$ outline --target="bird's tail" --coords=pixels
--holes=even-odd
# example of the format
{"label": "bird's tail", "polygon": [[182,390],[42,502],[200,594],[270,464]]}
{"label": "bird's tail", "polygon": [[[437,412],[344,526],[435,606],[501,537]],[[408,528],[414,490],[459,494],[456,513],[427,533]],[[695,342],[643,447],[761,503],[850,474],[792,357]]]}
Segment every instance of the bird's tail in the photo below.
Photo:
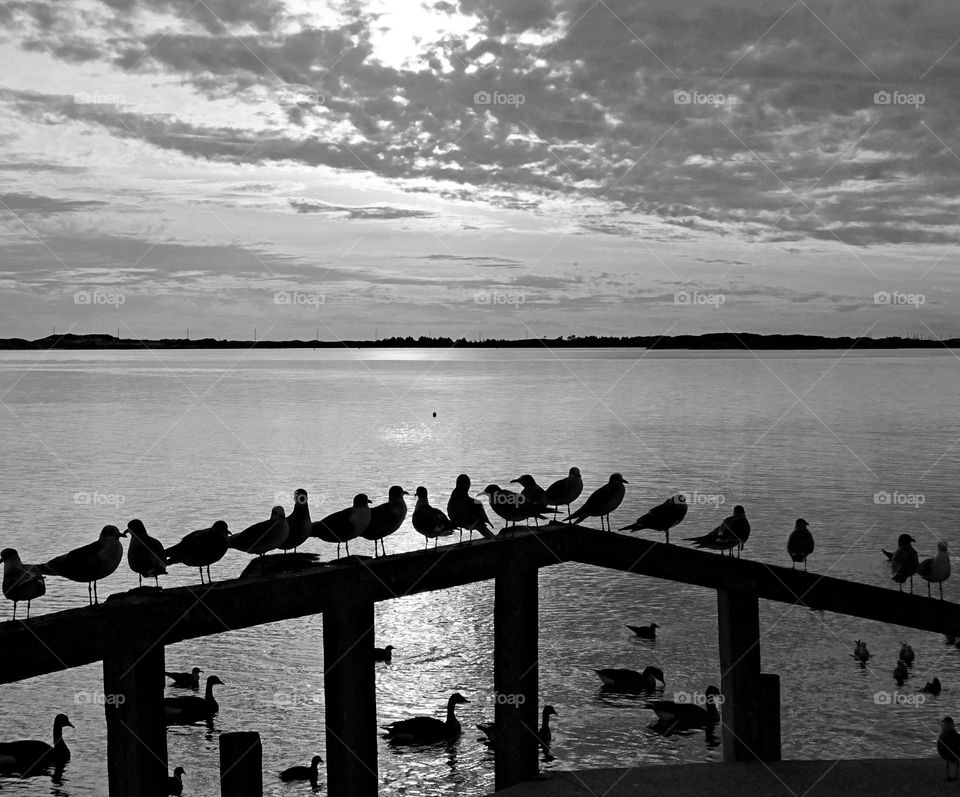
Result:
{"label": "bird's tail", "polygon": [[893,553],[885,549],[881,549],[882,552],[887,559],[890,560],[892,559]]}
{"label": "bird's tail", "polygon": [[644,524],[639,521],[637,521],[625,527],[622,527],[618,530],[637,531],[642,530],[648,527]]}
{"label": "bird's tail", "polygon": [[492,539],[496,536],[493,531],[484,524],[481,524],[474,529],[482,536],[487,539]]}
{"label": "bird's tail", "polygon": [[49,562],[36,565],[41,574],[46,575],[59,575],[59,572],[52,562]]}

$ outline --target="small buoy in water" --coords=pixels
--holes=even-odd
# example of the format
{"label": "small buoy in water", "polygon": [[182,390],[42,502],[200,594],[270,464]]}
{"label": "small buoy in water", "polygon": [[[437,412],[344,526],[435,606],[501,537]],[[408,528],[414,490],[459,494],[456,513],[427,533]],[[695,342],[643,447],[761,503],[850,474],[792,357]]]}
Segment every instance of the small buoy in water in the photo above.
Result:
{"label": "small buoy in water", "polygon": [[434,410],[433,415],[434,418],[437,417],[437,414]]}

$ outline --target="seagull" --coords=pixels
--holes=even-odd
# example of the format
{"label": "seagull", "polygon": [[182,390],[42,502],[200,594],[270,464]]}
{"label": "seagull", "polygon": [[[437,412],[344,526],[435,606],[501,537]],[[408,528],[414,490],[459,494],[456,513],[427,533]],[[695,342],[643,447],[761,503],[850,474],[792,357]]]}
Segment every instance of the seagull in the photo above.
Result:
{"label": "seagull", "polygon": [[227,547],[262,556],[268,552],[279,548],[284,544],[289,532],[289,528],[284,511],[282,506],[274,506],[269,519],[256,523],[240,532],[230,536]]}
{"label": "seagull", "polygon": [[946,542],[940,541],[937,545],[938,552],[935,557],[925,559],[919,563],[916,573],[928,583],[928,597],[930,597],[930,583],[938,583],[940,590],[940,599],[943,600],[942,583],[950,577],[950,559]]}
{"label": "seagull", "polygon": [[610,532],[609,515],[618,508],[624,498],[626,481],[620,473],[613,473],[610,477],[607,484],[594,491],[583,505],[570,516],[570,523],[577,523],[590,517],[599,517],[601,522],[601,530],[603,530],[603,522],[605,517],[607,521],[607,530]]}
{"label": "seagull", "polygon": [[647,529],[664,532],[666,536],[666,543],[669,544],[669,537],[670,529],[679,524],[685,518],[688,508],[684,495],[677,494],[649,511],[631,524],[619,530],[636,531]]}
{"label": "seagull", "polygon": [[697,548],[708,548],[721,551],[721,555],[724,550],[729,550],[732,557],[732,549],[736,547],[739,553],[750,534],[750,525],[742,505],[737,505],[734,509],[734,514],[724,519],[720,525],[707,535],[685,539],[694,543]]}
{"label": "seagull", "polygon": [[793,569],[797,562],[803,562],[805,572],[806,568],[807,557],[814,551],[814,539],[812,534],[809,530],[807,522],[801,518],[796,520],[794,530],[790,535],[787,544],[787,551],[793,562]]}
{"label": "seagull", "polygon": [[[389,490],[387,502],[374,507],[370,511],[370,520],[366,529],[362,534],[363,538],[375,542],[375,558],[378,552],[378,546],[383,547],[383,538],[397,531],[403,523],[407,513],[407,506],[403,496],[410,494],[401,487],[394,484]],[[382,554],[386,555],[384,546]]]}
{"label": "seagull", "polygon": [[919,557],[912,545],[916,540],[908,534],[900,534],[898,540],[898,546],[896,551],[892,553],[884,549],[882,551],[889,561],[892,574],[892,579],[898,583],[901,593],[903,584],[909,577],[911,595],[913,591],[913,577],[917,570],[919,563]]}
{"label": "seagull", "polygon": [[116,526],[108,525],[101,530],[98,540],[87,545],[79,547],[38,566],[40,572],[46,575],[57,575],[81,583],[88,583],[88,599],[91,604],[98,604],[96,582],[113,574],[119,566],[123,556],[123,548],[119,538],[123,535]]}
{"label": "seagull", "polygon": [[339,559],[341,543],[345,544],[347,556],[349,556],[349,541],[358,537],[365,531],[369,525],[371,517],[370,502],[368,497],[361,492],[354,497],[352,506],[338,511],[312,524],[311,535],[320,539],[325,542],[337,545],[337,558]]}
{"label": "seagull", "polygon": [[[947,776],[945,780],[952,781],[957,780],[960,773],[960,733],[955,729],[954,720],[949,716],[945,716],[941,722],[941,732],[938,738],[937,745],[938,754],[945,760]],[[954,776],[950,775],[950,763],[954,763]]]}
{"label": "seagull", "polygon": [[562,505],[566,505],[568,512],[568,522],[570,518],[570,505],[579,498],[583,490],[583,483],[579,468],[571,466],[568,476],[552,483],[545,492],[548,508],[553,509],[555,518],[557,508]]}
{"label": "seagull", "polygon": [[13,602],[13,619],[16,619],[17,602],[27,600],[27,616],[29,620],[31,600],[44,595],[46,590],[44,578],[40,568],[35,565],[22,563],[17,551],[11,548],[7,548],[0,551],[0,560],[3,564],[2,592],[5,597]]}
{"label": "seagull", "polygon": [[521,495],[526,499],[527,504],[531,509],[535,509],[537,513],[534,517],[536,525],[539,525],[537,519],[538,515],[546,510],[548,501],[545,490],[538,484],[532,475],[525,474],[510,482],[522,485]]}
{"label": "seagull", "polygon": [[469,476],[461,473],[457,478],[456,485],[447,503],[447,514],[451,522],[461,530],[461,542],[463,529],[468,530],[470,540],[475,529],[485,538],[493,538],[492,525],[488,517],[483,504],[469,493],[471,482]]}
{"label": "seagull", "polygon": [[484,493],[489,497],[491,508],[499,516],[505,520],[504,532],[511,521],[515,527],[518,521],[527,520],[533,517],[546,520],[545,516],[539,513],[536,508],[529,506],[526,497],[519,493],[500,488],[498,484],[490,484],[484,489]]}
{"label": "seagull", "polygon": [[286,539],[279,547],[285,551],[292,550],[296,552],[297,548],[310,538],[312,525],[308,503],[308,492],[301,488],[294,491],[294,506],[292,510],[286,517],[288,528],[288,534]]}
{"label": "seagull", "polygon": [[201,584],[203,584],[203,568],[206,567],[208,580],[210,580],[210,565],[222,559],[228,549],[230,534],[226,521],[218,520],[211,527],[195,531],[188,534],[179,542],[166,550],[166,564],[182,563],[188,566],[200,568]]}
{"label": "seagull", "polygon": [[436,547],[439,537],[451,535],[456,528],[449,518],[439,509],[432,507],[429,503],[427,488],[420,486],[416,490],[417,501],[412,517],[413,528],[425,537],[425,548],[427,547],[430,538],[434,538]]}
{"label": "seagull", "polygon": [[127,561],[131,569],[138,574],[139,583],[141,587],[143,576],[155,578],[155,585],[159,588],[158,575],[166,575],[164,546],[161,542],[148,534],[143,523],[138,519],[133,519],[127,525],[126,532],[131,538],[127,551]]}

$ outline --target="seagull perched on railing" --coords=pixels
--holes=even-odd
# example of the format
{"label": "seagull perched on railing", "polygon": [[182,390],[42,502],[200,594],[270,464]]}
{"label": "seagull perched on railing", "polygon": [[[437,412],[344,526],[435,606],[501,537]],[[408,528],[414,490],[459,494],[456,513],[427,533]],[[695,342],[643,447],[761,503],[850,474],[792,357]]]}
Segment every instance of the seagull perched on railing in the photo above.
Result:
{"label": "seagull perched on railing", "polygon": [[41,573],[63,577],[76,582],[87,583],[89,604],[97,604],[98,600],[96,584],[116,571],[123,557],[123,548],[119,538],[126,535],[113,525],[107,525],[101,530],[98,540],[87,545],[79,547],[37,566]]}
{"label": "seagull perched on railing", "polygon": [[35,565],[22,563],[17,551],[11,548],[7,548],[0,551],[0,560],[3,564],[2,592],[4,596],[14,604],[13,619],[16,619],[17,602],[27,601],[27,619],[30,615],[30,604],[33,599],[43,596],[46,590],[44,577],[39,567]]}
{"label": "seagull perched on railing", "polygon": [[387,502],[374,507],[370,511],[370,520],[366,529],[362,534],[364,539],[375,541],[375,559],[378,552],[378,544],[383,550],[383,554],[386,555],[383,539],[398,530],[402,524],[407,514],[407,507],[404,497],[408,492],[398,485],[394,485],[389,490]]}
{"label": "seagull perched on railing", "polygon": [[629,482],[618,472],[612,474],[606,484],[594,491],[583,505],[570,516],[570,523],[577,523],[590,517],[600,517],[601,530],[604,530],[604,518],[606,518],[606,530],[610,531],[609,515],[619,507],[623,500],[625,493],[625,485]]}
{"label": "seagull perched on railing", "polygon": [[902,593],[902,586],[909,578],[911,595],[913,591],[913,577],[916,573],[919,563],[919,556],[911,544],[917,541],[908,534],[901,534],[898,538],[898,546],[896,551],[892,553],[884,549],[880,549],[890,562],[890,567],[892,574],[892,579],[898,583]]}
{"label": "seagull perched on railing", "polygon": [[711,532],[699,537],[685,538],[699,548],[708,548],[722,552],[727,549],[732,554],[733,547],[738,549],[738,558],[742,549],[750,534],[750,525],[743,506],[737,505],[734,509],[733,515],[726,518]]}
{"label": "seagull perched on railing", "polygon": [[684,519],[688,509],[685,496],[681,494],[677,494],[649,511],[633,523],[619,530],[636,531],[648,529],[665,532],[665,540],[668,545],[670,530]]}
{"label": "seagull perched on railing", "polygon": [[425,537],[425,548],[432,537],[435,541],[436,548],[440,536],[448,536],[452,534],[456,527],[442,510],[430,506],[427,489],[423,486],[419,486],[416,491],[417,501],[412,518],[413,528]]}
{"label": "seagull perched on railing", "polygon": [[352,506],[331,514],[319,521],[313,523],[311,529],[311,536],[317,537],[325,542],[337,545],[337,557],[339,557],[341,543],[346,546],[346,552],[349,557],[349,541],[358,537],[366,530],[370,522],[371,513],[369,498],[361,492],[354,497]]}
{"label": "seagull perched on railing", "polygon": [[579,468],[571,466],[568,476],[554,482],[546,488],[545,493],[548,509],[554,510],[554,519],[556,519],[556,513],[559,506],[566,505],[568,513],[568,521],[570,517],[570,506],[581,494],[583,490],[583,483]]}
{"label": "seagull perched on railing", "polygon": [[498,484],[490,484],[484,489],[484,493],[489,497],[491,508],[499,516],[505,520],[504,532],[511,521],[515,527],[518,521],[527,520],[533,517],[546,520],[547,518],[534,507],[529,504],[525,496],[520,493],[500,488]]}
{"label": "seagull perched on railing", "polygon": [[787,547],[787,551],[793,563],[793,569],[797,563],[802,562],[806,572],[807,564],[807,558],[814,550],[815,545],[813,536],[809,529],[807,522],[801,518],[796,520],[794,529],[788,538]]}
{"label": "seagull perched on railing", "polygon": [[950,561],[947,543],[941,540],[937,545],[938,551],[935,557],[925,559],[919,563],[916,573],[928,583],[928,597],[930,597],[930,583],[938,583],[940,590],[940,599],[943,600],[942,583],[950,577]]}
{"label": "seagull perched on railing", "polygon": [[447,504],[447,515],[452,523],[461,530],[460,538],[462,542],[462,530],[468,530],[470,540],[475,529],[485,538],[494,538],[491,523],[482,502],[470,495],[471,480],[467,474],[460,474],[457,478],[455,487],[451,494]]}
{"label": "seagull perched on railing", "polygon": [[520,484],[523,488],[521,492],[531,509],[536,509],[537,514],[533,515],[536,525],[539,525],[537,519],[541,512],[546,511],[548,502],[546,492],[536,481],[532,475],[525,474],[510,482]]}
{"label": "seagull perched on railing", "polygon": [[282,506],[274,506],[269,519],[254,524],[240,532],[229,537],[228,547],[261,556],[270,551],[280,548],[284,545],[289,533],[289,527],[284,510]]}

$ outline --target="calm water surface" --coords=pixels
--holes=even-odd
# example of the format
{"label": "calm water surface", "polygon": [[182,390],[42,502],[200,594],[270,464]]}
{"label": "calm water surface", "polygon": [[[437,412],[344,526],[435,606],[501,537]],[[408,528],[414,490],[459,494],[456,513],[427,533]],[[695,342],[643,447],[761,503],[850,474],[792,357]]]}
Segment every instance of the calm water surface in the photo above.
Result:
{"label": "calm water surface", "polygon": [[[956,486],[960,472],[960,363],[951,353],[646,353],[637,350],[543,351],[341,351],[94,353],[0,353],[0,479],[4,500],[0,545],[18,548],[25,561],[40,561],[94,539],[102,525],[139,517],[166,544],[221,517],[236,531],[264,517],[278,500],[289,508],[294,487],[308,489],[314,518],[343,507],[361,490],[380,503],[391,484],[428,487],[435,505],[444,506],[457,473],[469,472],[477,489],[530,472],[544,485],[578,465],[590,491],[619,469],[631,483],[614,525],[623,525],[679,489],[700,495],[676,537],[708,532],[738,503],[745,505],[754,528],[745,556],[782,564],[794,519],[806,517],[818,543],[811,570],[889,587],[881,551],[905,531],[916,537],[921,555],[932,555],[938,537],[958,548]],[[719,680],[714,592],[580,566],[564,565],[541,570],[541,699],[557,707],[552,767],[603,767],[655,762],[719,760],[723,753],[700,736],[661,738],[646,730],[654,716],[640,700],[601,694],[593,667],[658,665],[666,672],[667,691],[700,691]],[[763,668],[782,677],[784,757],[931,755],[939,716],[960,711],[960,653],[938,636],[774,604],[761,603]],[[377,607],[377,642],[396,646],[393,665],[378,665],[378,713],[384,723],[416,713],[441,715],[447,695],[458,689],[472,701],[458,710],[466,732],[451,749],[400,752],[380,746],[382,794],[479,795],[493,790],[493,761],[474,724],[492,718],[492,583],[387,602]],[[223,678],[216,725],[170,729],[169,766],[184,765],[189,795],[217,795],[218,733],[227,730],[259,729],[263,739],[267,795],[309,792],[273,780],[274,771],[324,753],[322,619],[316,616],[167,647],[168,670],[198,666]],[[87,697],[102,688],[99,664],[2,687],[2,738],[48,738],[55,712],[67,712],[77,729],[66,731],[73,758],[60,785],[45,778],[0,783],[8,795],[101,795],[106,792],[104,712]],[[895,688],[891,675],[899,639],[911,641],[918,658],[904,691],[912,693],[936,673],[947,689],[921,707],[878,705],[874,693]],[[85,585],[49,578],[47,595],[32,607],[37,614],[85,604]],[[388,553],[423,546],[409,519],[387,542]],[[125,563],[101,587],[101,597],[137,586]],[[623,623],[663,625],[656,643],[632,640]],[[249,557],[232,551],[213,571],[220,579],[237,575]],[[856,637],[866,639],[875,658],[858,670],[850,654]],[[193,583],[196,571],[173,566],[165,586]],[[334,548],[314,540],[305,549],[334,556]],[[874,501],[878,491],[898,494],[889,505]],[[956,579],[945,586],[948,599],[960,597]],[[76,503],[77,492],[93,495],[90,505]],[[373,553],[362,540],[351,551]]]}

